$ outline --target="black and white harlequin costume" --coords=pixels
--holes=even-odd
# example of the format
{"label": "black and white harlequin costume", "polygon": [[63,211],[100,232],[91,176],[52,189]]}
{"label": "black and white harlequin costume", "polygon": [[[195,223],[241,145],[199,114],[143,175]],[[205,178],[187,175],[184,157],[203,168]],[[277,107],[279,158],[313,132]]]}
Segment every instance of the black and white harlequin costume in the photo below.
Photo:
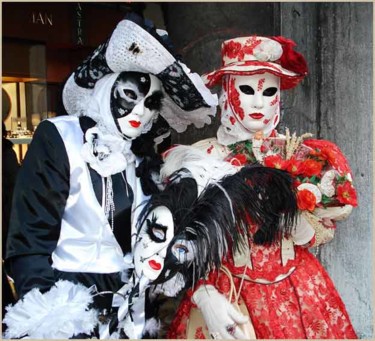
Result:
{"label": "black and white harlequin costume", "polygon": [[[6,252],[6,264],[14,280],[20,300],[13,306],[8,308],[3,322],[7,325],[5,338],[64,338],[93,336],[98,322],[110,310],[113,293],[122,286],[121,271],[128,268],[124,255],[131,250],[137,212],[135,208],[157,188],[150,179],[159,168],[160,163],[154,148],[169,133],[169,126],[180,132],[193,122],[198,128],[211,121],[209,115],[214,115],[217,99],[205,88],[198,75],[191,73],[184,64],[174,58],[163,41],[166,37],[161,37],[152,26],[147,26],[139,17],[132,15],[119,23],[107,43],[102,45],[71,75],[64,88],[63,98],[65,107],[69,115],[43,121],[36,131],[20,172],[15,189],[11,222]],[[129,71],[134,73],[137,82],[160,82],[162,95],[158,94],[160,101],[157,110],[149,103],[152,96],[145,92],[142,104],[146,110],[157,112],[136,138],[128,138],[122,132],[113,108],[115,84],[128,76]]]}

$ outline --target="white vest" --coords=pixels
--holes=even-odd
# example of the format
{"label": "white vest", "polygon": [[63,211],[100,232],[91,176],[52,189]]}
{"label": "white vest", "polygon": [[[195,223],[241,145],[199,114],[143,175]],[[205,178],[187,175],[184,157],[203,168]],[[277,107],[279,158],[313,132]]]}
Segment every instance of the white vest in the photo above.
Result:
{"label": "white vest", "polygon": [[[92,184],[88,166],[81,156],[81,149],[83,145],[83,134],[77,117],[67,116],[62,116],[50,120],[57,128],[64,142],[70,165],[70,184],[69,193],[62,219],[60,236],[56,248],[52,254],[52,267],[60,271],[73,272],[104,273],[110,273],[122,271],[126,266],[124,261],[122,249],[116,240],[104,212],[104,208],[98,203]],[[129,184],[133,184],[134,199],[133,208],[136,203],[145,198],[141,190],[135,190],[141,188],[139,179],[135,177],[135,163],[127,165],[126,173]],[[130,227],[124,226],[123,228],[129,229],[129,239],[134,231],[134,227]],[[132,222],[136,218],[132,211]]]}

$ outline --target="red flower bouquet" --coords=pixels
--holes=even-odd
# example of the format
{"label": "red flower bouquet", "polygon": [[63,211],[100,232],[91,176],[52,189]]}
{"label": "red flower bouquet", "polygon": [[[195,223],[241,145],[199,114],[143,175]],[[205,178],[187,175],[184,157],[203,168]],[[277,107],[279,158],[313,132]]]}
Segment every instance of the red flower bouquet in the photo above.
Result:
{"label": "red flower bouquet", "polygon": [[305,134],[298,138],[294,133],[291,137],[287,129],[286,136],[280,135],[276,138],[254,139],[253,140],[239,143],[229,146],[232,151],[231,158],[240,160],[239,164],[243,165],[247,163],[260,162],[263,166],[284,170],[290,173],[294,178],[294,184],[297,191],[297,200],[298,206],[301,210],[312,212],[315,208],[341,207],[346,205],[357,206],[357,197],[356,192],[352,184],[352,177],[350,168],[346,159],[340,150],[334,143],[323,140],[310,139],[311,134]]}
{"label": "red flower bouquet", "polygon": [[297,190],[297,202],[300,209],[305,210],[312,211],[317,207],[343,206],[348,204],[353,206],[357,206],[357,197],[356,192],[352,184],[352,177],[350,169],[344,156],[337,146],[330,141],[309,139],[303,142],[306,135],[301,138],[297,138],[294,133],[292,138],[287,130],[286,137],[281,137],[264,139],[259,142],[253,141],[255,148],[255,158],[265,166],[285,170],[294,176]]}

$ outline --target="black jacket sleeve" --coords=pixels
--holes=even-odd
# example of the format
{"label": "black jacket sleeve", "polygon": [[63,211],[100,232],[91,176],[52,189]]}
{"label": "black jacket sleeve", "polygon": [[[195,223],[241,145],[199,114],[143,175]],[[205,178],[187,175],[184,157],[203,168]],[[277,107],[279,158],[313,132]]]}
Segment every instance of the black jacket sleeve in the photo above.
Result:
{"label": "black jacket sleeve", "polygon": [[50,257],[57,244],[61,227],[61,222],[69,192],[69,184],[70,172],[69,161],[63,141],[55,125],[48,121],[43,121],[36,131],[18,175],[13,196],[12,208],[6,252],[6,266],[15,283],[18,294],[21,297],[31,289],[37,287],[44,291],[48,290],[54,283],[53,270],[50,265]]}
{"label": "black jacket sleeve", "polygon": [[15,151],[13,149],[13,143],[5,138],[3,136],[2,141],[2,253],[3,251],[2,258],[4,258],[6,244],[5,243],[7,238],[11,207],[13,192],[17,175],[19,169],[19,165]]}

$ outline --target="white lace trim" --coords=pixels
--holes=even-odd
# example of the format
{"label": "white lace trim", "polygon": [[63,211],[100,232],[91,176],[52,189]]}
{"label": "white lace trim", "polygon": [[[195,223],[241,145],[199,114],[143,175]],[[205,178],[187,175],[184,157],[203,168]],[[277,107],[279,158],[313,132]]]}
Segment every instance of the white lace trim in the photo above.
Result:
{"label": "white lace trim", "polygon": [[209,89],[205,86],[203,79],[196,73],[192,73],[190,69],[183,62],[179,61],[178,63],[180,64],[183,70],[189,78],[203,98],[206,103],[210,106],[216,107],[218,104],[218,99],[216,94],[212,94]]}
{"label": "white lace trim", "polygon": [[211,107],[207,108],[205,107],[191,111],[184,111],[176,104],[173,101],[166,93],[163,100],[162,107],[160,114],[168,123],[173,129],[179,133],[184,132],[191,123],[195,125],[196,128],[202,128],[206,124],[211,124],[211,115],[213,118],[216,114],[216,107]]}
{"label": "white lace trim", "polygon": [[147,319],[145,323],[145,326],[143,330],[143,335],[147,333],[146,332],[150,335],[149,336],[157,338],[161,325],[160,321],[153,317],[154,318]]}
{"label": "white lace trim", "polygon": [[63,100],[63,104],[68,114],[73,115],[78,117],[80,116],[84,116],[86,112],[93,90],[84,88],[77,85],[74,79],[74,74],[72,74],[67,81],[64,87],[62,96]]}

